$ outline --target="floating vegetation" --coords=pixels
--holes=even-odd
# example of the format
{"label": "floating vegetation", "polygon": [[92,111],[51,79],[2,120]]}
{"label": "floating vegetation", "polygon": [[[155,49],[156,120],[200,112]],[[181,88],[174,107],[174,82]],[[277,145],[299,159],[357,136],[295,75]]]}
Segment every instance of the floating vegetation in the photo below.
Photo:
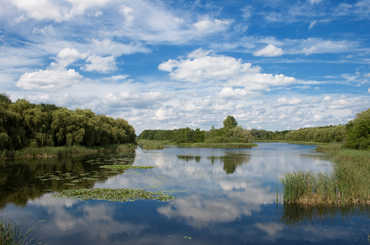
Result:
{"label": "floating vegetation", "polygon": [[334,169],[334,174],[331,176],[323,174],[318,174],[299,172],[287,174],[282,181],[284,186],[284,203],[288,204],[319,205],[334,205],[338,206],[353,205],[370,205],[370,151],[366,151],[342,149],[340,145],[328,145],[320,146],[317,150],[327,153],[327,157],[335,162]]}
{"label": "floating vegetation", "polygon": [[64,190],[54,195],[58,197],[76,198],[83,200],[102,200],[120,202],[125,202],[139,200],[157,200],[166,202],[167,201],[174,199],[174,197],[162,192],[151,192],[143,190],[137,189],[125,189],[127,188],[119,189],[102,189],[96,188],[98,189],[86,189]]}
{"label": "floating vegetation", "polygon": [[103,165],[99,167],[101,168],[115,170],[119,170],[136,169],[150,169],[155,167],[151,166],[140,166],[124,165]]}
{"label": "floating vegetation", "polygon": [[201,156],[187,155],[177,155],[177,158],[183,160],[188,161],[195,160],[196,162],[200,162],[201,158]]}

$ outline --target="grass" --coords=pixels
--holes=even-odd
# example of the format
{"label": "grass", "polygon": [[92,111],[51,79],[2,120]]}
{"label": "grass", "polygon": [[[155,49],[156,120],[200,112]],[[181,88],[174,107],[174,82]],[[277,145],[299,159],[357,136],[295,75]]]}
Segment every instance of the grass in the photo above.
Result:
{"label": "grass", "polygon": [[103,165],[101,166],[100,167],[100,168],[116,170],[120,170],[135,169],[150,169],[155,167],[151,166],[140,166],[124,165]]}
{"label": "grass", "polygon": [[154,150],[159,149],[157,150],[164,149],[166,145],[171,144],[169,141],[150,140],[145,140],[141,139],[142,140],[138,140],[138,144],[142,149],[147,150]]}
{"label": "grass", "polygon": [[21,230],[17,225],[7,222],[0,222],[0,244],[3,245],[24,245],[41,244],[40,242],[35,240],[31,235],[31,230],[25,231]]}
{"label": "grass", "polygon": [[180,144],[176,145],[179,147],[188,148],[250,148],[258,146],[256,145],[258,144],[250,143],[182,143],[184,144]]}
{"label": "grass", "polygon": [[328,144],[317,147],[317,151],[325,153],[328,159],[334,162],[334,173],[330,176],[322,174],[316,174],[300,172],[292,173],[286,175],[283,180],[284,190],[284,202],[289,204],[318,205],[334,205],[338,206],[353,205],[370,205],[370,151],[366,151],[345,149],[339,144]]}
{"label": "grass", "polygon": [[120,145],[112,145],[97,147],[73,146],[62,146],[54,147],[50,146],[44,147],[29,147],[16,151],[2,152],[0,159],[44,159],[61,158],[68,157],[83,156],[93,154],[103,153],[110,152],[129,152],[134,151],[136,146],[133,144],[122,144]]}
{"label": "grass", "polygon": [[56,194],[56,196],[60,197],[75,198],[83,200],[104,200],[118,202],[126,202],[138,200],[157,200],[166,202],[167,201],[174,199],[174,197],[164,193],[160,192],[151,192],[143,190],[137,189],[102,189],[96,188],[98,189],[82,189],[68,190],[64,190]]}
{"label": "grass", "polygon": [[282,140],[256,140],[256,142],[265,143],[284,143],[293,144],[310,145],[325,145],[330,143],[315,142],[311,141],[298,141]]}

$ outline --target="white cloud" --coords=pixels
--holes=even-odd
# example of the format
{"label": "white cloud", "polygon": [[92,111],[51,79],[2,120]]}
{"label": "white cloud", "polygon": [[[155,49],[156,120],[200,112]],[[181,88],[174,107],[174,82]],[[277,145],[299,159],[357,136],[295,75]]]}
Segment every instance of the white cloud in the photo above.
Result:
{"label": "white cloud", "polygon": [[64,0],[60,1],[44,0],[14,0],[9,2],[22,11],[30,18],[37,20],[52,20],[58,22],[69,20],[74,17],[80,15],[84,14],[86,10],[90,8],[99,7],[103,6],[111,0]]}
{"label": "white cloud", "polygon": [[[234,57],[214,54],[212,52],[199,49],[192,52],[185,58],[180,58],[176,60],[169,60],[159,65],[160,70],[169,72],[172,79],[182,81],[197,83],[205,83],[209,82],[214,83],[221,83],[229,86],[229,88],[225,88],[221,91],[221,95],[229,96],[231,93],[244,94],[248,91],[268,89],[271,86],[282,86],[298,82],[292,77],[285,76],[281,74],[273,74],[261,73],[261,68],[250,63],[245,63],[240,59],[235,59]],[[242,87],[237,90],[233,90],[230,86],[237,86]]]}
{"label": "white cloud", "polygon": [[34,72],[26,73],[22,75],[16,84],[18,88],[19,87],[28,90],[37,89],[35,90],[42,89],[47,89],[54,90],[70,86],[74,84],[79,82],[82,78],[79,73],[72,69],[64,70],[66,69],[56,70],[51,70],[45,69],[47,70],[42,70]]}
{"label": "white cloud", "polygon": [[116,70],[116,65],[115,60],[113,56],[102,57],[98,56],[90,56],[85,60],[88,62],[85,66],[84,69],[87,71],[95,71],[103,73],[107,73]]}
{"label": "white cloud", "polygon": [[321,0],[309,0],[309,3],[312,4],[317,4],[323,1]]}
{"label": "white cloud", "polygon": [[267,46],[253,53],[255,57],[256,56],[260,56],[271,57],[279,56],[283,55],[283,51],[282,49],[271,44],[268,44]]}
{"label": "white cloud", "polygon": [[126,36],[136,40],[140,40],[153,43],[163,42],[176,43],[185,43],[194,39],[199,39],[208,35],[218,32],[226,31],[231,24],[231,20],[212,18],[207,15],[193,15],[185,14],[179,10],[171,10],[162,2],[156,2],[144,0],[139,0],[135,1],[122,3],[120,10],[123,20],[120,24],[120,31],[115,32],[116,35]]}

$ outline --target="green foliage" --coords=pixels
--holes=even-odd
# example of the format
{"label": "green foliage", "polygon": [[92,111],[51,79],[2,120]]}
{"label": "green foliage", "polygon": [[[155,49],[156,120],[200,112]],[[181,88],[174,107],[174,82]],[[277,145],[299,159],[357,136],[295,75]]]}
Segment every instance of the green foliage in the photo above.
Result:
{"label": "green foliage", "polygon": [[227,116],[225,120],[223,122],[224,128],[231,129],[237,126],[237,122],[235,118],[232,116]]}
{"label": "green foliage", "polygon": [[48,146],[73,146],[77,145],[86,146],[102,146],[114,144],[134,143],[136,137],[134,129],[128,122],[122,119],[115,119],[102,115],[97,115],[89,110],[70,110],[66,108],[57,107],[54,105],[42,104],[36,105],[22,99],[12,103],[5,95],[0,95],[0,144],[1,150],[17,150],[29,146],[35,147]]}
{"label": "green foliage", "polygon": [[322,174],[314,175],[316,174],[300,172],[288,174],[283,178],[284,190],[284,202],[289,203],[309,205],[324,205],[328,204],[337,205],[342,205],[363,204],[368,205],[370,202],[370,151],[351,150],[342,148],[340,144],[330,144],[321,146],[316,150],[326,153],[329,158],[335,162],[334,174],[330,176]]}
{"label": "green foliage", "polygon": [[195,129],[195,130],[188,128],[179,128],[181,129],[167,130],[145,130],[140,134],[138,138],[141,140],[149,140],[164,141],[168,141],[176,143],[183,143],[204,142],[205,132],[200,130],[201,129]]}
{"label": "green foliage", "polygon": [[125,202],[139,200],[150,200],[169,201],[175,198],[165,193],[159,192],[151,192],[143,190],[127,189],[121,188],[123,189],[101,189],[97,188],[95,189],[84,189],[64,190],[57,194],[57,196],[62,197],[75,198],[85,200],[103,200],[119,202]]}
{"label": "green foliage", "polygon": [[[147,144],[142,140],[157,141],[157,142],[164,141],[171,142],[175,144],[200,143],[248,143],[253,142],[254,138],[248,129],[247,131],[241,127],[237,126],[237,123],[234,117],[228,116],[224,121],[224,127],[219,129],[212,127],[210,131],[202,131],[199,129],[194,130],[189,128],[183,128],[171,130],[145,130],[140,134],[139,138],[139,142],[143,142],[143,146],[151,144]],[[159,148],[163,148],[165,144],[161,144]]]}
{"label": "green foliage", "polygon": [[346,125],[347,133],[345,144],[346,147],[356,149],[370,149],[370,109],[367,110],[358,114],[357,113],[357,117]]}
{"label": "green foliage", "polygon": [[41,244],[40,242],[34,239],[31,235],[31,230],[25,231],[21,229],[18,225],[8,222],[0,222],[0,244],[3,245],[24,245]]}

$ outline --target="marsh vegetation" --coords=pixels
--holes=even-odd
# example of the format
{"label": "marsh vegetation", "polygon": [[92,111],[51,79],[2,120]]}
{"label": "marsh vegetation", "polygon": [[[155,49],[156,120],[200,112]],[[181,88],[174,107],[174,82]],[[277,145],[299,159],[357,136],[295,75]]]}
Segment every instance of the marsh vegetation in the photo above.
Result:
{"label": "marsh vegetation", "polygon": [[174,197],[162,192],[151,192],[143,190],[137,189],[128,189],[124,188],[120,189],[105,189],[96,188],[92,189],[78,189],[64,190],[54,195],[58,197],[75,198],[83,200],[101,200],[119,202],[125,202],[139,200],[151,200],[168,201],[173,199]]}

